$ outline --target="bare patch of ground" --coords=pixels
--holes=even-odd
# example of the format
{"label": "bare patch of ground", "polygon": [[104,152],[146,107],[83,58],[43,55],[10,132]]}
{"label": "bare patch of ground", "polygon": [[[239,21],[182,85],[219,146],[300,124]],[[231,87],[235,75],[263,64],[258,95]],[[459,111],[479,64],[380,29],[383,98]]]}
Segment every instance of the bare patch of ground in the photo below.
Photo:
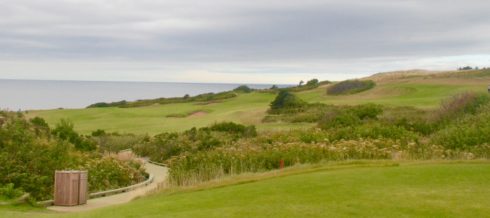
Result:
{"label": "bare patch of ground", "polygon": [[208,112],[202,111],[197,111],[192,113],[187,117],[200,117],[204,116],[208,114]]}

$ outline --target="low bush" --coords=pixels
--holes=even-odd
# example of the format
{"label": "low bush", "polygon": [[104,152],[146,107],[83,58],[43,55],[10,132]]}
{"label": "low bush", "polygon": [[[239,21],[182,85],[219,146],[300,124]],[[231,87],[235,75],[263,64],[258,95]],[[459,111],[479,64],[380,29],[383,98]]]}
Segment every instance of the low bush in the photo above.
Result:
{"label": "low bush", "polygon": [[143,143],[148,140],[149,137],[145,135],[123,134],[113,133],[105,133],[105,131],[101,132],[100,131],[96,131],[92,133],[92,138],[98,145],[98,150],[102,153],[115,153],[126,149],[130,149],[139,144]]}
{"label": "low bush", "polygon": [[112,157],[106,156],[107,157],[96,158],[92,158],[81,168],[88,170],[89,174],[88,173],[89,179],[88,177],[90,191],[93,192],[113,189],[128,186],[142,182],[148,177],[148,175],[143,167],[143,164],[138,161],[130,160],[132,161],[121,161],[116,159]]}
{"label": "low bush", "polygon": [[490,101],[490,97],[485,94],[481,94],[466,92],[467,93],[462,93],[454,96],[442,102],[440,109],[436,111],[435,118],[440,122],[447,122],[452,120],[462,115],[467,114],[475,114],[482,105],[487,105]]}
{"label": "low bush", "polygon": [[[139,181],[141,178],[134,173],[127,179],[128,172],[138,171],[141,174],[143,174],[142,168],[130,163],[119,162],[112,164],[110,168],[105,167],[106,161],[102,155],[90,149],[81,149],[71,142],[79,143],[79,140],[90,140],[81,136],[73,130],[73,127],[68,121],[58,125],[56,129],[51,131],[42,118],[38,118],[26,120],[21,113],[4,112],[0,112],[0,116],[2,123],[0,126],[0,186],[8,186],[2,192],[8,192],[7,195],[15,196],[15,191],[7,184],[12,184],[15,189],[24,191],[29,194],[35,200],[43,200],[52,198],[54,181],[54,174],[56,170],[86,169],[90,170],[89,175],[90,190],[111,188],[130,183],[134,183]],[[107,180],[100,180],[97,175],[110,175],[111,178],[108,183]],[[90,163],[101,163],[96,165]],[[120,182],[122,179],[125,183]]]}
{"label": "low bush", "polygon": [[388,125],[393,125],[404,128],[407,130],[421,134],[427,136],[438,130],[439,125],[433,121],[432,117],[433,112],[431,111],[419,109],[411,107],[397,107],[393,108],[386,108],[380,118],[381,123]]}
{"label": "low bush", "polygon": [[451,121],[448,126],[440,130],[433,135],[431,140],[433,144],[441,145],[448,149],[460,149],[458,150],[470,149],[475,146],[484,145],[490,144],[490,105],[487,105],[480,108],[473,114],[467,114],[461,118]]}
{"label": "low bush", "polygon": [[298,92],[310,90],[317,88],[322,85],[325,85],[331,83],[328,81],[321,81],[321,82],[317,79],[312,79],[308,81],[307,80],[306,84],[292,87],[282,88],[281,90],[292,92]]}
{"label": "low bush", "polygon": [[152,160],[158,162],[164,162],[173,156],[177,156],[183,154],[191,154],[211,150],[219,147],[231,145],[240,139],[252,138],[258,135],[255,126],[247,126],[230,122],[222,122],[220,123],[216,123],[208,127],[198,128],[193,128],[182,133],[163,133],[155,136],[133,147],[134,151],[141,156],[148,156]]}
{"label": "low bush", "polygon": [[327,129],[359,125],[368,120],[375,120],[383,113],[383,109],[380,105],[370,104],[363,104],[365,105],[351,106],[347,106],[335,107],[331,110],[326,113],[323,118],[319,121],[318,126],[323,129]]}
{"label": "low bush", "polygon": [[63,140],[65,140],[75,145],[75,148],[82,151],[92,151],[96,149],[97,147],[96,143],[88,138],[85,137],[80,135],[74,130],[74,126],[73,123],[67,120],[63,119],[60,120],[60,121],[52,131],[53,134]]}
{"label": "low bush", "polygon": [[300,108],[306,105],[306,103],[295,95],[287,91],[281,90],[278,94],[275,99],[271,102],[269,112],[273,113],[275,112],[279,112],[282,110],[288,110]]}
{"label": "low bush", "polygon": [[221,100],[233,98],[238,95],[233,91],[226,91],[228,92],[212,93],[206,93],[195,96],[191,96],[185,95],[184,97],[162,98],[141,100],[133,101],[134,102],[123,101],[108,103],[100,102],[102,103],[96,103],[88,106],[87,108],[108,107],[119,107],[123,108],[138,107],[148,106],[158,104],[184,103],[189,102],[205,102]]}
{"label": "low bush", "polygon": [[374,81],[368,80],[348,80],[346,81],[340,82],[331,86],[327,89],[327,94],[332,95],[342,95],[353,94],[365,91],[374,88],[376,84]]}
{"label": "low bush", "polygon": [[317,103],[313,104],[304,104],[303,106],[295,108],[291,108],[276,110],[270,110],[268,114],[263,118],[262,122],[277,122],[279,121],[293,123],[299,123],[303,122],[314,123],[318,122],[327,112],[333,110],[336,106]]}
{"label": "low bush", "polygon": [[15,188],[15,186],[13,183],[9,183],[3,186],[0,186],[0,196],[2,196],[9,200],[14,199],[20,197],[24,192],[23,190],[19,188]]}
{"label": "low bush", "polygon": [[201,182],[219,178],[228,175],[232,175],[247,172],[257,172],[276,169],[280,167],[281,159],[284,163],[285,167],[303,163],[315,163],[324,160],[371,159],[387,159],[391,157],[390,143],[383,142],[361,141],[343,141],[333,144],[303,144],[299,143],[289,144],[274,144],[266,147],[249,144],[230,147],[223,147],[206,152],[202,152],[191,155],[185,155],[174,157],[168,161],[170,169],[170,182],[175,185],[192,185]]}
{"label": "low bush", "polygon": [[238,87],[233,90],[233,91],[238,92],[249,93],[253,91],[254,90],[249,87],[245,85],[242,85]]}
{"label": "low bush", "polygon": [[239,134],[246,137],[255,137],[257,134],[255,126],[247,126],[230,122],[223,122],[219,123],[215,123],[208,128],[212,131],[225,132],[235,134]]}

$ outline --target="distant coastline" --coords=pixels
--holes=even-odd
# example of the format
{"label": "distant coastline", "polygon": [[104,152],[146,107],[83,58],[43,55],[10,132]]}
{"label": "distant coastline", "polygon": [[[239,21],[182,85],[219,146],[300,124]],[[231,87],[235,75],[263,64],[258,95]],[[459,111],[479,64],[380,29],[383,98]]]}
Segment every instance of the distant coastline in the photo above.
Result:
{"label": "distant coastline", "polygon": [[268,88],[273,85],[288,86],[279,84],[250,84],[238,83],[234,84],[228,83],[185,83],[163,82],[140,82],[112,81],[87,81],[65,80],[30,80],[8,79],[0,79],[0,109],[19,110],[37,110],[63,108],[67,109],[72,108],[83,108],[91,104],[98,102],[108,102],[126,100],[131,101],[142,99],[165,97],[178,97],[186,95],[196,95],[206,93],[228,91],[233,89],[241,85],[247,85],[252,88],[261,89]]}

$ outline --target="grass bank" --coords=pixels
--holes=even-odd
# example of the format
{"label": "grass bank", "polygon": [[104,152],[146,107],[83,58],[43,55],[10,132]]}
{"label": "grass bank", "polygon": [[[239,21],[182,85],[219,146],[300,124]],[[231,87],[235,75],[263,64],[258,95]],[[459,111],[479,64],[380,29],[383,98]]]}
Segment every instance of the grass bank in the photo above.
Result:
{"label": "grass bank", "polygon": [[165,217],[339,217],[486,217],[490,212],[490,162],[486,161],[404,162],[374,161],[335,165],[320,165],[287,169],[282,172],[277,171],[261,174],[243,175],[197,187],[174,191],[168,191],[135,201],[128,204],[79,214],[57,214],[40,211],[26,211],[8,212],[4,209],[0,209],[0,216],[31,217],[33,213],[38,217]]}

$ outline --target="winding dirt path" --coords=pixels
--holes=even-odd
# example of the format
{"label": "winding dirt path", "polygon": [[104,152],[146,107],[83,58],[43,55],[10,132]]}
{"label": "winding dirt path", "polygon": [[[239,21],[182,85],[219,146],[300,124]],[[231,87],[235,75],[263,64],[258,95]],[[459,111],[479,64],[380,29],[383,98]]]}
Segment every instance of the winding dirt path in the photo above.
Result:
{"label": "winding dirt path", "polygon": [[140,197],[150,193],[158,188],[158,185],[166,180],[168,175],[168,168],[156,165],[146,162],[145,165],[146,171],[150,174],[154,176],[154,181],[147,186],[143,187],[124,193],[98,198],[88,200],[87,204],[79,206],[68,207],[54,206],[48,207],[49,211],[50,210],[61,212],[78,212],[91,210],[104,207],[126,203],[138,197]]}

